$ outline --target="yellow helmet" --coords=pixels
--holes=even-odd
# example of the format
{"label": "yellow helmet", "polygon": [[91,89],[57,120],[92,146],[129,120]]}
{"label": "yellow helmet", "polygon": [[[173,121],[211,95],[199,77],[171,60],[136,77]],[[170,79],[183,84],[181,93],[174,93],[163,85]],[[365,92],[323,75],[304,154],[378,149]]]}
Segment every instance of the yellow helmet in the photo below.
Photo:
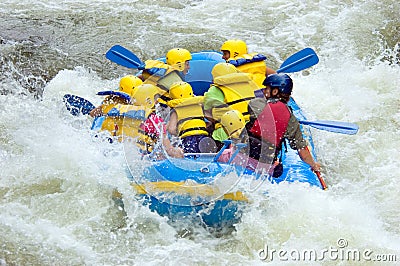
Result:
{"label": "yellow helmet", "polygon": [[235,39],[231,39],[233,40],[228,40],[223,43],[220,50],[223,51],[229,51],[230,53],[230,57],[233,58],[245,54],[247,54],[247,46],[245,42],[241,40]]}
{"label": "yellow helmet", "polygon": [[242,114],[237,110],[230,110],[223,114],[221,118],[221,123],[224,128],[229,136],[229,137],[234,138],[239,138],[240,134],[245,126],[245,120]]}
{"label": "yellow helmet", "polygon": [[122,77],[119,84],[120,88],[120,91],[125,93],[131,96],[133,95],[134,91],[135,88],[143,83],[141,79],[133,75],[128,75],[123,77]]}
{"label": "yellow helmet", "polygon": [[167,64],[173,66],[177,67],[180,71],[183,71],[185,68],[185,62],[192,59],[191,53],[187,50],[182,48],[175,48],[170,50],[169,50],[166,55],[166,60]]}
{"label": "yellow helmet", "polygon": [[234,65],[233,65],[229,63],[219,63],[215,65],[212,70],[211,73],[214,79],[220,76],[227,75],[225,74],[237,73],[239,72]]}
{"label": "yellow helmet", "polygon": [[169,90],[169,95],[170,95],[172,99],[176,99],[189,98],[194,96],[193,90],[190,84],[186,82],[180,81],[182,82],[176,82],[172,84]]}
{"label": "yellow helmet", "polygon": [[133,98],[133,104],[137,106],[144,106],[148,108],[152,108],[155,104],[156,101],[155,98],[156,95],[160,93],[158,87],[152,84],[140,84],[135,90],[132,96]]}

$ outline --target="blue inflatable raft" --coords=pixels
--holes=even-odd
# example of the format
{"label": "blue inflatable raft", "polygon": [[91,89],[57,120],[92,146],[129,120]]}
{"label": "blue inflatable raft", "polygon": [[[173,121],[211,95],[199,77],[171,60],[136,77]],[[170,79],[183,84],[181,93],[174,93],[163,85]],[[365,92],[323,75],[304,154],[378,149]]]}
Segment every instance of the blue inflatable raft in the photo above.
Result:
{"label": "blue inflatable raft", "polygon": [[[326,185],[318,173],[313,173],[308,165],[301,160],[296,151],[287,146],[287,151],[282,151],[283,174],[277,178],[271,177],[268,171],[263,172],[264,167],[250,168],[243,152],[245,144],[234,144],[236,150],[227,162],[222,162],[218,160],[223,148],[219,153],[197,154],[188,154],[182,159],[169,158],[165,153],[162,157],[152,156],[146,156],[141,160],[135,148],[126,147],[125,151],[131,151],[135,154],[127,160],[128,166],[133,165],[127,172],[138,197],[152,210],[163,216],[167,216],[172,221],[181,221],[186,220],[204,225],[204,226],[219,229],[229,227],[240,221],[242,210],[250,203],[248,198],[254,189],[261,189],[273,183],[288,182],[301,182],[326,190]],[[223,62],[220,52],[206,51],[192,54],[190,73],[186,75],[185,80],[190,83],[196,95],[203,95],[208,89],[212,81],[211,70],[216,63]],[[309,144],[309,149],[313,157],[316,157],[313,140],[309,126],[322,130],[338,133],[352,135],[357,134],[359,127],[355,124],[344,122],[322,120],[316,121],[307,120],[301,109],[292,98],[289,104],[300,123],[303,134]],[[306,48],[287,58],[276,72],[284,72],[288,73],[300,71],[318,63],[319,59],[315,52],[310,48]],[[129,68],[137,69],[143,62],[134,54],[120,45],[115,45],[107,52],[106,57],[116,63]],[[79,96],[66,94],[63,99],[67,108],[72,115],[88,114],[95,106]],[[94,119],[92,129],[101,130],[105,116]],[[248,189],[242,186],[242,181],[252,184]],[[129,141],[123,141],[124,145],[135,144]]]}
{"label": "blue inflatable raft", "polygon": [[[284,169],[283,174],[278,178],[273,178],[262,174],[258,174],[246,168],[244,163],[238,163],[234,161],[223,163],[217,161],[218,154],[191,154],[182,159],[167,158],[162,160],[144,160],[143,163],[147,165],[139,175],[128,174],[138,195],[149,208],[162,216],[167,216],[172,222],[190,218],[190,220],[208,227],[217,228],[229,227],[239,222],[243,208],[249,203],[246,193],[236,186],[242,177],[257,180],[267,179],[265,182],[278,183],[285,181],[290,182],[304,182],[316,187],[323,188],[319,179],[315,173],[311,171],[310,167],[299,158],[297,151],[293,150],[287,144],[287,152],[283,152],[282,157]],[[190,72],[184,79],[191,84],[196,95],[204,95],[212,81],[211,70],[214,65],[223,61],[220,54],[216,52],[193,53]],[[309,148],[315,159],[314,146],[310,130],[304,127],[302,131],[309,144]],[[297,103],[292,99],[289,104],[297,117],[301,120],[305,120],[305,117]],[[224,181],[230,184],[224,186]]]}

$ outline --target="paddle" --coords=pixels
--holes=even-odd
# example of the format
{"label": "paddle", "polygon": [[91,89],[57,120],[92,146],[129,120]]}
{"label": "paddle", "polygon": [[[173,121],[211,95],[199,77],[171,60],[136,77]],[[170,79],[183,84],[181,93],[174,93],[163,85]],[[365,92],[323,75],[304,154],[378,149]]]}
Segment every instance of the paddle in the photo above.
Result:
{"label": "paddle", "polygon": [[106,58],[118,64],[126,67],[129,68],[137,69],[143,62],[133,53],[127,49],[119,45],[114,45],[106,54]]}
{"label": "paddle", "polygon": [[213,162],[217,162],[219,158],[222,154],[224,150],[228,148],[232,142],[231,140],[225,140],[223,141],[224,145],[216,155],[213,160]]}
{"label": "paddle", "polygon": [[81,97],[75,95],[67,94],[63,96],[63,100],[65,103],[67,109],[72,115],[77,116],[80,114],[86,115],[90,113],[90,111],[94,109],[95,107],[91,102]]}
{"label": "paddle", "polygon": [[237,144],[236,145],[236,149],[235,151],[227,163],[230,164],[231,164],[234,159],[238,154],[242,148],[246,147],[248,145],[245,143],[239,143]]}
{"label": "paddle", "polygon": [[353,135],[357,133],[359,128],[358,125],[351,123],[345,122],[331,121],[321,120],[313,121],[303,120],[299,120],[300,124],[307,125],[318,129],[336,133],[346,134],[349,135]]}
{"label": "paddle", "polygon": [[[318,63],[319,59],[317,55],[313,49],[309,48],[306,48],[292,55],[284,61],[277,73],[283,72],[288,73],[297,72],[303,70],[312,66]],[[106,58],[120,65],[130,68],[136,69],[143,63],[134,53],[123,47],[119,45],[114,45],[106,54]]]}
{"label": "paddle", "polygon": [[280,73],[284,72],[287,73],[297,72],[303,70],[312,66],[318,63],[319,59],[317,55],[313,49],[309,48],[305,48],[305,49],[295,53],[285,60],[278,70],[275,72]]}
{"label": "paddle", "polygon": [[[357,133],[359,128],[358,125],[352,123],[335,121],[320,120],[314,121],[303,120],[299,120],[300,124],[307,125],[318,129],[336,133],[346,134],[349,135],[353,135]],[[72,115],[76,116],[80,114],[80,113],[84,115],[89,114],[91,110],[96,107],[89,101],[81,97],[75,95],[67,94],[63,96],[63,101],[65,102],[67,109]]]}

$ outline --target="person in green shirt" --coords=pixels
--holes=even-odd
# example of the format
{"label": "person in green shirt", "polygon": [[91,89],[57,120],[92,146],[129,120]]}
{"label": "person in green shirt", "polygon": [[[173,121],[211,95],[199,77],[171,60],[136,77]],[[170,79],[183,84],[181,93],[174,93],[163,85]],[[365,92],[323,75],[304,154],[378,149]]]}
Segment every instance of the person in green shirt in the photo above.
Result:
{"label": "person in green shirt", "polygon": [[246,121],[249,121],[248,102],[255,97],[254,91],[258,89],[257,85],[255,83],[249,76],[247,73],[243,73],[237,70],[236,67],[228,63],[218,63],[212,68],[213,83],[204,95],[204,109],[207,118],[213,126],[212,138],[218,141],[222,141],[228,138],[228,136],[221,126],[221,116],[230,110],[237,110],[243,115]]}

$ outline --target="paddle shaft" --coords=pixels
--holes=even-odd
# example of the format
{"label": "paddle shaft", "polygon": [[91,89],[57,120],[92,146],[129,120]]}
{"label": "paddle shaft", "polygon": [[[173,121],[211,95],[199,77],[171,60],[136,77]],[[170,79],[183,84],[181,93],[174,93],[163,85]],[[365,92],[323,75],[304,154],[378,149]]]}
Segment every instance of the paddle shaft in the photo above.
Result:
{"label": "paddle shaft", "polygon": [[231,164],[236,156],[237,156],[241,149],[247,146],[247,144],[243,143],[240,143],[236,144],[236,149],[232,156],[231,157],[228,162],[228,164]]}
{"label": "paddle shaft", "polygon": [[317,175],[318,179],[319,180],[323,190],[326,190],[327,188],[327,186],[323,178],[322,177],[320,172],[318,171],[313,172]]}
{"label": "paddle shaft", "polygon": [[213,161],[213,162],[217,162],[221,155],[222,155],[223,151],[229,147],[232,142],[231,140],[224,140],[223,143],[224,141],[224,145],[214,158]]}
{"label": "paddle shaft", "polygon": [[353,135],[357,133],[359,128],[358,125],[352,123],[335,121],[325,121],[327,120],[321,121],[317,121],[299,120],[299,123],[304,125],[308,125],[315,128],[331,132],[345,134],[349,135]]}

